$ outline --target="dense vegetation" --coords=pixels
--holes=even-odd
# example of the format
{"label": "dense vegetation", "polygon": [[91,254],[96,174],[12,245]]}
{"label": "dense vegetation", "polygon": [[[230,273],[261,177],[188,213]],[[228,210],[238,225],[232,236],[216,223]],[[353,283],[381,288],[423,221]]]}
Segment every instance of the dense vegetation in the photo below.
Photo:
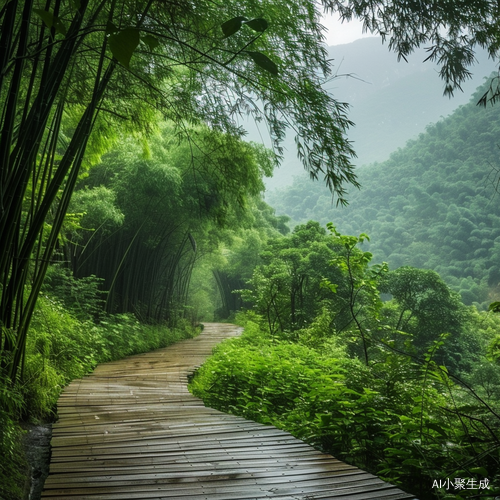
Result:
{"label": "dense vegetation", "polygon": [[[135,318],[179,328],[188,314],[188,291],[194,263],[230,237],[222,230],[242,218],[246,208],[256,207],[257,217],[272,219],[272,213],[259,201],[261,167],[269,169],[270,155],[240,142],[244,132],[237,122],[242,112],[267,123],[278,154],[285,130],[293,123],[304,164],[314,172],[321,172],[334,192],[342,196],[344,183],[355,180],[349,159],[353,152],[344,134],[349,125],[344,106],[323,90],[318,79],[329,77],[332,68],[321,40],[320,10],[312,2],[305,11],[301,2],[235,3],[104,0],[12,0],[0,3],[0,405],[2,432],[0,455],[2,496],[8,497],[15,488],[12,472],[17,417],[50,414],[60,386],[106,358],[111,346],[134,341]],[[59,311],[65,326],[36,323],[45,299]],[[148,143],[163,120],[170,129],[162,144]],[[83,327],[73,318],[73,306],[91,315]],[[105,307],[88,288],[93,282],[104,295]],[[126,149],[131,137],[143,143],[144,154],[138,154],[136,145]],[[136,341],[148,350],[160,344],[155,334],[149,342]],[[43,404],[34,403],[45,391],[49,394]],[[114,314],[109,320],[101,316],[102,309]],[[119,348],[116,355],[126,355],[132,350]],[[46,307],[44,315],[59,315]],[[48,360],[65,365],[55,369]],[[66,294],[70,280],[74,293]],[[241,231],[252,226],[242,221]],[[121,142],[122,150],[110,150]],[[109,331],[117,333],[106,342]],[[92,170],[103,158],[102,167]]]}
{"label": "dense vegetation", "polygon": [[[215,6],[212,1],[181,4],[161,1],[48,0],[12,1],[0,5],[0,100],[2,112],[0,120],[0,285],[0,342],[3,353],[0,366],[6,377],[15,383],[23,359],[30,324],[47,269],[59,242],[59,237],[79,175],[100,160],[100,156],[121,138],[119,131],[145,137],[155,129],[160,117],[171,121],[176,137],[188,141],[190,153],[200,149],[202,157],[210,159],[215,148],[229,147],[245,133],[236,121],[243,112],[266,122],[278,153],[285,133],[292,123],[303,164],[314,174],[321,174],[332,191],[342,198],[345,182],[355,182],[350,157],[354,154],[344,134],[350,123],[345,114],[346,107],[321,88],[321,78],[328,78],[332,70],[321,36],[320,13],[316,3],[302,13],[302,2],[271,2],[272,24],[264,18],[265,7],[252,2]],[[211,131],[209,144],[193,135],[193,126],[207,127]],[[223,143],[216,144],[215,134],[229,134]],[[221,178],[227,165],[219,165]]]}
{"label": "dense vegetation", "polygon": [[[210,406],[282,428],[320,448],[413,492],[419,498],[458,498],[474,493],[483,493],[486,485],[490,486],[489,495],[500,489],[500,413],[499,319],[464,305],[435,272],[406,267],[391,272],[385,264],[371,265],[371,254],[359,248],[367,236],[343,236],[331,225],[329,235],[316,222],[296,227],[291,235],[269,241],[243,295],[252,308],[238,318],[245,326],[243,337],[224,342],[216,348],[214,355],[198,372],[190,388]],[[444,482],[448,478],[463,478],[468,485],[465,491],[433,486],[435,480]],[[391,300],[381,302],[380,293],[390,294]]]}
{"label": "dense vegetation", "polygon": [[224,228],[233,227],[242,229],[249,226],[248,206],[253,204],[263,189],[262,176],[272,174],[272,157],[262,148],[204,129],[194,130],[199,148],[193,154],[189,142],[175,140],[172,129],[165,128],[162,132],[150,139],[147,159],[137,143],[125,140],[115,149],[104,156],[102,160],[78,186],[70,208],[76,214],[83,214],[80,223],[86,230],[67,235],[65,260],[70,260],[74,275],[80,277],[95,274],[104,280],[103,286],[108,292],[105,308],[110,312],[132,312],[144,321],[167,321],[174,324],[177,317],[183,317],[188,294],[191,273],[197,259],[210,251],[214,251],[222,238]]}
{"label": "dense vegetation", "polygon": [[[3,407],[0,418],[4,430],[2,448],[5,452],[0,464],[12,481],[2,486],[2,498],[17,498],[15,472],[23,465],[9,459],[13,455],[20,455],[18,448],[19,431],[15,424],[16,419],[43,420],[53,418],[57,399],[61,389],[72,379],[80,377],[102,362],[161,347],[195,333],[192,325],[203,319],[211,320],[217,307],[225,317],[240,306],[224,304],[224,297],[232,297],[231,277],[238,276],[239,281],[253,270],[252,259],[243,259],[240,253],[247,253],[255,262],[261,247],[270,236],[277,237],[287,227],[261,199],[262,176],[272,174],[273,156],[259,146],[246,143],[206,128],[193,129],[192,134],[210,151],[191,154],[188,142],[176,138],[171,127],[163,125],[146,142],[125,137],[103,157],[101,162],[79,180],[33,315],[19,380],[13,389],[5,377],[0,378]],[[225,285],[221,293],[222,301],[217,299],[217,287]],[[256,247],[241,243],[253,240]]]}
{"label": "dense vegetation", "polygon": [[452,115],[428,127],[426,131],[393,154],[386,162],[366,166],[358,170],[361,190],[350,190],[348,207],[337,207],[332,203],[330,194],[320,185],[297,179],[292,187],[267,196],[268,201],[281,213],[287,213],[295,223],[302,223],[312,218],[325,224],[332,219],[340,231],[349,234],[366,232],[372,236],[369,248],[377,261],[387,261],[392,269],[408,265],[437,271],[454,290],[458,291],[466,304],[475,304],[484,308],[498,296],[500,279],[498,264],[500,257],[500,209],[497,198],[498,174],[498,138],[500,130],[500,117],[496,107],[489,106],[485,109],[476,105],[480,96],[488,89],[489,82],[477,91],[468,104],[457,109]]}
{"label": "dense vegetation", "polygon": [[[496,57],[499,34],[490,21],[498,17],[497,7],[488,2],[444,2],[425,9],[420,2],[351,2],[251,1],[239,2],[132,0],[8,0],[0,5],[0,495],[17,500],[22,471],[18,420],[51,418],[60,387],[104,361],[155,348],[195,333],[192,324],[218,307],[217,315],[230,316],[240,307],[254,305],[253,329],[258,345],[283,345],[284,364],[302,366],[302,357],[312,367],[306,379],[296,371],[298,394],[290,390],[278,408],[302,407],[290,420],[306,418],[305,437],[326,449],[339,435],[339,452],[392,480],[412,486],[415,477],[427,477],[438,460],[458,474],[491,474],[498,465],[497,413],[491,400],[497,392],[498,339],[495,321],[465,308],[435,273],[407,268],[389,274],[385,264],[368,267],[371,255],[355,248],[365,237],[343,237],[332,228],[328,238],[315,222],[287,237],[286,217],[277,217],[261,199],[262,179],[281,156],[286,131],[293,132],[298,156],[312,177],[321,178],[341,203],[346,203],[346,184],[357,185],[351,161],[354,151],[345,134],[350,126],[346,106],[325,91],[324,85],[334,72],[322,40],[321,7],[348,19],[355,16],[384,37],[392,30],[390,45],[403,58],[420,44],[431,42],[429,59],[439,62],[446,92],[451,93],[466,77],[477,45]],[[275,154],[243,141],[239,118],[245,113],[268,126]],[[471,396],[453,385],[444,365],[466,378],[477,379],[480,388]],[[476,236],[477,258],[489,247],[484,233]],[[333,394],[342,406],[340,413],[330,412]],[[248,281],[252,287],[235,299],[234,292]],[[394,300],[382,305],[378,293],[390,293]],[[494,86],[485,99],[497,100],[500,90]],[[457,207],[458,221],[475,222]],[[440,348],[446,332],[450,335],[451,349]],[[241,380],[237,393],[253,397]],[[442,398],[444,388],[454,398],[451,406]],[[391,449],[382,445],[379,434],[393,441]],[[216,286],[222,298],[219,305],[213,299]],[[260,398],[256,407],[269,407],[266,398]],[[338,419],[350,432],[339,431]]]}

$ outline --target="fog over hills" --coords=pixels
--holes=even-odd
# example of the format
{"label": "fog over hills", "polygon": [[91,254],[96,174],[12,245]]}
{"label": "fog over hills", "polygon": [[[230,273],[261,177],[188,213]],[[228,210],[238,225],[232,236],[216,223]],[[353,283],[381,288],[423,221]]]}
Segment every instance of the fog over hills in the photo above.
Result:
{"label": "fog over hills", "polygon": [[[434,64],[424,61],[428,54],[423,49],[416,52],[406,62],[402,60],[398,62],[396,54],[389,52],[387,44],[383,45],[379,37],[369,37],[348,44],[329,47],[331,57],[334,61],[336,77],[329,82],[327,87],[338,100],[350,104],[349,118],[356,124],[348,133],[358,156],[354,163],[358,166],[387,159],[391,153],[424,130],[426,126],[448,115],[460,105],[467,103],[474,91],[495,68],[495,64],[482,52],[477,55],[477,63],[472,69],[473,77],[462,85],[463,92],[457,91],[452,99],[443,95],[443,83]],[[266,183],[268,189],[290,185],[294,176],[303,174],[304,170],[297,157],[292,136],[285,143],[286,151],[284,160],[272,179],[268,179]],[[252,124],[248,124],[249,134],[247,139],[265,143],[266,132]]]}

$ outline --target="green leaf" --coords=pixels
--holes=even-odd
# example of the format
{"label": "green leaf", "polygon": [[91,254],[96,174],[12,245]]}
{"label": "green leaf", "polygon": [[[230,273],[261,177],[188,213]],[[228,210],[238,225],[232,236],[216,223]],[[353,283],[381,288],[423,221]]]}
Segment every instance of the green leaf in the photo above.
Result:
{"label": "green leaf", "polygon": [[221,28],[224,34],[224,39],[232,35],[241,29],[243,22],[247,21],[247,18],[240,16],[238,16],[227,21],[222,24]]}
{"label": "green leaf", "polygon": [[67,32],[67,30],[65,26],[59,18],[50,12],[40,9],[32,9],[42,20],[46,26],[50,29],[54,28],[56,32],[61,34],[65,36]]}
{"label": "green leaf", "polygon": [[484,477],[487,477],[488,475],[488,471],[483,467],[474,467],[470,469],[471,472],[480,474]]}
{"label": "green leaf", "polygon": [[421,467],[421,464],[419,460],[415,459],[407,459],[402,462],[404,466],[405,465],[413,465],[417,467]]}
{"label": "green leaf", "polygon": [[274,75],[278,75],[278,68],[276,64],[270,59],[265,55],[259,52],[250,51],[245,52],[249,55],[258,66]]}
{"label": "green leaf", "polygon": [[33,9],[36,14],[42,19],[46,26],[50,29],[53,27],[54,23],[54,15],[50,12],[40,9]]}
{"label": "green leaf", "polygon": [[79,10],[81,6],[81,4],[80,0],[70,0],[70,3],[72,7],[76,10]]}
{"label": "green leaf", "polygon": [[329,414],[321,414],[317,416],[319,416],[321,423],[322,426],[326,426],[330,424],[332,421],[332,416]]}
{"label": "green leaf", "polygon": [[117,26],[112,23],[113,22],[108,21],[106,27],[105,33],[106,35],[110,35],[118,32],[119,30]]}
{"label": "green leaf", "polygon": [[150,50],[154,50],[157,46],[158,48],[159,43],[158,39],[150,35],[146,35],[141,38],[141,40],[148,45],[148,46]]}
{"label": "green leaf", "polygon": [[439,424],[427,422],[426,424],[426,428],[429,429],[431,429],[435,431],[445,438],[447,437],[447,433],[445,431]]}
{"label": "green leaf", "polygon": [[109,46],[113,55],[118,61],[121,64],[128,69],[131,58],[140,41],[139,31],[134,28],[126,28],[109,36]]}
{"label": "green leaf", "polygon": [[492,302],[488,307],[488,311],[489,310],[495,313],[499,313],[500,311],[500,302],[498,301],[494,301],[496,302]]}
{"label": "green leaf", "polygon": [[67,28],[66,27],[58,17],[55,17],[55,23],[54,27],[56,31],[64,36],[66,36],[67,32]]}
{"label": "green leaf", "polygon": [[245,24],[255,31],[260,32],[264,32],[268,27],[268,23],[265,19],[261,18],[256,18],[251,20],[244,23]]}

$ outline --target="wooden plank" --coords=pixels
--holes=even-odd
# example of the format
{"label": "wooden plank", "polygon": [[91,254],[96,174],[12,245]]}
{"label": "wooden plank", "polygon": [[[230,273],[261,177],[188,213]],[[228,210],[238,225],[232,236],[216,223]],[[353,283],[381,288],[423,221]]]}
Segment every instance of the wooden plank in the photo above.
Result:
{"label": "wooden plank", "polygon": [[[286,485],[280,487],[293,488],[297,487],[306,488],[317,488],[318,491],[325,488],[333,489],[340,488],[370,486],[378,487],[381,483],[379,479],[367,473],[347,476],[325,477],[312,477],[305,475],[273,476],[269,477],[251,473],[243,473],[239,472],[233,473],[224,472],[219,474],[192,474],[179,477],[152,473],[143,477],[115,478],[111,476],[94,479],[90,477],[80,481],[71,483],[71,489],[91,487],[93,492],[106,493],[109,488],[109,481],[115,481],[113,488],[114,493],[129,491],[134,488],[138,491],[157,491],[157,486],[161,484],[170,485],[168,489],[188,489],[203,483],[204,488],[236,487],[242,489],[256,484],[265,485]],[[66,494],[69,488],[67,482],[51,482],[50,487],[52,494]]]}
{"label": "wooden plank", "polygon": [[117,458],[95,459],[89,460],[85,458],[78,461],[72,461],[52,462],[51,469],[55,473],[72,470],[106,470],[114,470],[117,466],[122,470],[127,470],[127,468],[146,467],[154,469],[166,466],[173,470],[187,467],[192,468],[203,467],[203,470],[212,469],[220,470],[228,466],[237,466],[243,470],[248,470],[258,466],[278,468],[283,469],[285,464],[291,470],[302,465],[306,466],[313,470],[315,464],[322,464],[324,469],[332,472],[350,469],[359,470],[345,463],[331,461],[327,458],[311,455],[307,457],[302,457],[287,464],[283,462],[282,457],[264,458],[255,459],[241,457],[237,460],[229,459],[208,460],[204,461],[199,458],[195,464],[185,457],[181,458],[163,457],[136,457],[128,456]]}
{"label": "wooden plank", "polygon": [[224,339],[238,334],[240,330],[233,325],[207,324],[201,336],[157,351],[98,366],[94,373],[70,384],[61,395],[58,408],[60,420],[53,426],[51,469],[41,498],[48,500],[135,500],[242,500],[275,498],[280,500],[315,499],[366,499],[407,500],[415,498],[368,473],[320,452],[292,437],[289,433],[207,408],[187,391],[187,375],[207,357],[215,345]]}
{"label": "wooden plank", "polygon": [[[95,469],[91,472],[59,474],[52,476],[49,481],[50,485],[61,484],[67,484],[67,477],[75,478],[73,485],[78,482],[96,484],[100,481],[111,481],[116,480],[123,484],[124,478],[119,476],[126,475],[125,479],[133,481],[140,478],[149,479],[161,478],[174,480],[190,478],[199,481],[206,473],[208,468],[192,467],[174,468],[170,467],[158,468],[146,467],[139,472],[141,467],[125,470],[121,469]],[[306,468],[283,470],[279,472],[265,468],[249,470],[234,466],[218,469],[217,474],[211,472],[211,478],[228,475],[238,475],[239,478],[250,477],[269,478],[274,481],[278,478],[284,481],[290,481],[286,478],[293,477],[295,481],[299,478],[308,479],[334,480],[336,482],[344,482],[354,476],[356,482],[362,475],[375,477],[356,468],[339,471],[333,475],[331,470],[326,470],[319,468]],[[339,479],[340,475],[344,479]]]}
{"label": "wooden plank", "polygon": [[320,468],[314,467],[296,468],[292,465],[285,469],[282,463],[270,465],[256,466],[249,466],[245,463],[225,462],[219,462],[215,468],[214,463],[200,462],[194,465],[190,463],[166,463],[162,464],[140,463],[134,465],[133,461],[124,462],[105,463],[99,462],[99,466],[86,467],[83,463],[75,463],[75,468],[65,467],[61,465],[55,467],[47,485],[58,482],[62,477],[65,482],[70,478],[77,480],[81,478],[95,476],[104,477],[108,476],[119,477],[131,476],[154,473],[172,475],[179,478],[193,474],[197,477],[201,477],[209,471],[213,474],[239,473],[244,474],[253,474],[264,477],[267,473],[273,477],[289,476],[309,474],[314,477],[326,477],[349,476],[363,474],[364,472],[352,466],[348,466],[332,468]]}

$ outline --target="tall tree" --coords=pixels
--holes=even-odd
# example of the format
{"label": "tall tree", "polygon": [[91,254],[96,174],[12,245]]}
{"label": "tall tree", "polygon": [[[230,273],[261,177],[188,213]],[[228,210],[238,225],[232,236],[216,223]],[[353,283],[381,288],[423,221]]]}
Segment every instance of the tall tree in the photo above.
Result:
{"label": "tall tree", "polygon": [[[254,310],[264,318],[266,326],[271,334],[289,336],[293,338],[297,330],[307,327],[325,306],[335,310],[339,323],[346,322],[344,298],[346,290],[346,280],[342,278],[339,268],[329,264],[339,252],[343,252],[343,247],[338,245],[317,222],[310,221],[306,224],[297,226],[290,235],[268,240],[261,255],[261,264],[254,269],[252,277],[248,282],[250,288],[242,292],[244,300],[253,305]],[[319,286],[325,278],[339,285],[339,293],[333,296],[327,288]]]}

